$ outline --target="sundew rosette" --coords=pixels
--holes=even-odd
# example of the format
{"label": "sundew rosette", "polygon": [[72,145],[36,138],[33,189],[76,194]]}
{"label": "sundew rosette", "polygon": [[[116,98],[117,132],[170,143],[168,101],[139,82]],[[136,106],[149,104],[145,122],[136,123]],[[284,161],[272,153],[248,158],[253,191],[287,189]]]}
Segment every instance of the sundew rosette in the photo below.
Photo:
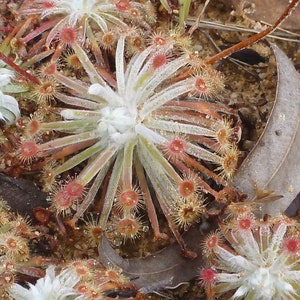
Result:
{"label": "sundew rosette", "polygon": [[300,277],[299,264],[300,243],[298,230],[296,221],[283,216],[261,220],[257,219],[251,211],[244,212],[246,213],[233,215],[225,223],[220,225],[220,231],[209,235],[203,244],[203,252],[208,258],[208,267],[202,269],[199,276],[201,285],[205,287],[207,293],[208,299],[214,299],[214,297],[227,295],[228,299],[259,299],[263,300],[274,299],[281,299],[283,300],[299,298],[299,281]]}
{"label": "sundew rosette", "polygon": [[[160,232],[153,199],[157,199],[172,231],[181,244],[185,248],[178,232],[179,228],[187,229],[192,224],[198,221],[205,211],[204,194],[209,193],[218,200],[226,194],[221,188],[217,192],[206,182],[206,178],[211,178],[228,190],[227,180],[231,178],[236,168],[239,155],[236,144],[237,140],[235,124],[237,119],[233,111],[216,101],[210,101],[222,91],[222,78],[218,72],[209,67],[192,64],[190,53],[179,55],[172,55],[173,41],[161,38],[158,45],[154,43],[143,51],[135,55],[127,63],[125,52],[126,36],[131,33],[123,32],[117,44],[115,56],[115,79],[109,78],[108,82],[98,73],[96,65],[77,42],[73,41],[70,46],[78,58],[88,77],[86,81],[66,76],[64,70],[59,70],[56,64],[50,65],[43,70],[44,74],[65,89],[67,93],[60,89],[54,93],[54,97],[63,103],[64,108],[56,108],[63,120],[46,123],[34,118],[27,124],[33,137],[23,143],[18,154],[26,160],[45,159],[45,188],[52,191],[51,199],[52,207],[58,214],[73,215],[69,223],[74,225],[92,203],[99,188],[103,186],[103,196],[98,224],[104,231],[107,227],[108,221],[112,222],[111,226],[121,238],[134,238],[140,235],[143,225],[139,213],[144,206],[147,210],[151,225],[157,238],[166,238],[166,235]],[[55,181],[61,174],[81,165],[85,162],[83,169],[73,178],[56,188]],[[35,143],[35,135],[50,131],[60,132],[66,134],[43,143]],[[184,75],[190,67],[194,72],[190,75]],[[202,162],[211,165],[213,170],[206,167]],[[109,218],[113,209],[115,218]]]}

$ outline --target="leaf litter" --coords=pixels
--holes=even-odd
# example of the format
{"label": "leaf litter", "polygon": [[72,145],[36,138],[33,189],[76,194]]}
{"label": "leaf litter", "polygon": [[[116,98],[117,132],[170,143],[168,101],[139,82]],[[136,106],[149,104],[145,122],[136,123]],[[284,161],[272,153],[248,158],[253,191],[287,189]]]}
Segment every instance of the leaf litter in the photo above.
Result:
{"label": "leaf litter", "polygon": [[[263,133],[255,146],[245,159],[237,172],[233,181],[234,186],[247,195],[247,201],[261,201],[263,212],[272,215],[276,215],[284,212],[295,198],[299,192],[300,173],[299,172],[299,157],[300,135],[299,125],[300,117],[300,76],[289,59],[276,45],[271,44],[277,63],[277,87],[276,96],[272,112]],[[274,201],[268,201],[271,199],[258,199],[257,191],[273,191],[282,197]],[[257,189],[253,188],[256,184]]]}

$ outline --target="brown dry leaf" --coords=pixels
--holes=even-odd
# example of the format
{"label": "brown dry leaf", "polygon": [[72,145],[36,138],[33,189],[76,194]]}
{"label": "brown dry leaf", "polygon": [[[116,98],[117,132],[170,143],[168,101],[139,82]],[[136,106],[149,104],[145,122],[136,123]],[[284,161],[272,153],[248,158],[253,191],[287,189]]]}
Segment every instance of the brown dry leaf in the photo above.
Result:
{"label": "brown dry leaf", "polygon": [[112,267],[121,268],[124,274],[130,278],[132,283],[136,285],[139,290],[145,294],[157,291],[163,289],[172,289],[191,280],[197,275],[199,268],[203,264],[201,254],[201,241],[203,238],[203,233],[200,232],[198,228],[194,228],[185,234],[184,239],[190,248],[197,253],[198,257],[192,260],[186,258],[181,255],[179,244],[174,243],[168,247],[152,255],[150,255],[144,258],[135,258],[125,259],[117,255],[117,254],[105,237],[102,238],[99,244],[98,250],[101,262],[107,267]]}
{"label": "brown dry leaf", "polygon": [[275,193],[284,196],[279,199],[272,201],[265,201],[265,204],[263,198],[258,200],[263,203],[262,207],[264,213],[271,215],[276,215],[284,212],[300,191],[300,157],[299,153],[300,141],[300,132],[299,128],[300,120],[300,77],[293,65],[288,58],[276,45],[272,45],[273,50],[276,58],[278,74],[275,104],[264,132],[252,151],[246,158],[234,178],[233,185],[238,188],[241,192],[248,195],[248,200],[257,200],[257,190],[253,189],[255,184],[260,191],[275,191]]}

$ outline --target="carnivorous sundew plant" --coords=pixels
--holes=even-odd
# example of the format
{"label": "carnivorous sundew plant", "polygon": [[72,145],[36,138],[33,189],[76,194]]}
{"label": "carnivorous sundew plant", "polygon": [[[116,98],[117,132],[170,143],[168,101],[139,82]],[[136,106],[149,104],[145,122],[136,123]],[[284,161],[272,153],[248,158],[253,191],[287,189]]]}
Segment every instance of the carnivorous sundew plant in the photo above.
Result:
{"label": "carnivorous sundew plant", "polygon": [[116,289],[120,286],[127,287],[129,291],[131,285],[128,281],[128,279],[123,276],[119,270],[111,269],[104,269],[96,260],[77,260],[66,264],[64,268],[59,271],[54,265],[50,265],[45,272],[45,276],[37,280],[35,285],[29,283],[29,289],[26,288],[16,283],[10,289],[9,294],[15,299],[23,300],[38,299],[65,299],[76,300],[95,299],[99,300],[104,299],[110,299],[105,296],[111,289]]}
{"label": "carnivorous sundew plant", "polygon": [[[71,108],[60,107],[57,112],[63,120],[48,122],[32,119],[28,125],[35,123],[36,133],[22,143],[19,155],[27,161],[46,157],[48,176],[44,177],[46,186],[51,192],[52,207],[58,214],[73,215],[70,224],[75,224],[92,202],[100,186],[104,184],[99,225],[105,231],[112,209],[119,217],[114,222],[116,232],[123,238],[135,238],[140,234],[142,223],[138,215],[140,209],[145,205],[153,229],[157,238],[166,237],[160,232],[152,198],[156,198],[174,234],[184,246],[178,233],[178,228],[186,229],[205,213],[204,196],[209,193],[218,198],[220,192],[212,189],[204,179],[206,175],[212,177],[220,184],[231,178],[237,166],[239,152],[236,145],[238,139],[235,127],[238,118],[233,111],[216,102],[209,102],[210,98],[216,97],[223,87],[222,77],[216,70],[195,65],[188,53],[172,57],[173,42],[161,37],[158,44],[152,44],[126,62],[125,57],[125,47],[127,32],[121,34],[117,44],[115,60],[116,76],[112,85],[100,76],[92,62],[79,44],[75,42],[70,45],[81,64],[88,77],[85,81],[67,77],[57,64],[51,64],[43,71],[54,85],[64,87],[68,90],[68,94],[58,91],[53,93],[54,97]],[[63,173],[77,166],[83,162],[87,162],[82,170],[73,178],[68,180],[57,188],[56,178]],[[68,134],[43,143],[37,143],[34,136],[50,129]],[[177,80],[179,74],[188,68],[194,68],[194,73],[186,78]],[[215,173],[201,164],[201,160],[212,163],[215,169]],[[48,166],[66,156],[64,162],[58,163],[49,170]]]}
{"label": "carnivorous sundew plant", "polygon": [[209,235],[203,244],[204,253],[209,259],[210,266],[201,270],[200,275],[201,284],[205,286],[209,299],[213,299],[214,296],[223,294],[230,291],[234,291],[230,299],[260,299],[264,300],[277,298],[278,299],[297,299],[299,296],[299,280],[300,276],[299,265],[299,254],[300,246],[299,233],[296,222],[284,216],[268,219],[263,221],[256,218],[250,209],[245,209],[245,213],[237,215],[233,213],[226,221],[220,225],[220,231]]}
{"label": "carnivorous sundew plant", "polygon": [[[185,24],[191,4],[204,10],[210,1],[178,1],[118,0],[24,0],[5,3],[6,12],[0,20],[0,105],[1,140],[0,172],[13,177],[27,177],[47,194],[47,201],[24,214],[33,215],[38,226],[30,226],[27,218],[16,217],[4,206],[0,206],[0,289],[4,287],[4,296],[13,299],[28,299],[45,295],[50,299],[105,299],[126,297],[140,299],[140,293],[116,267],[106,268],[97,261],[97,246],[101,237],[105,234],[115,246],[129,245],[146,236],[165,243],[175,238],[185,258],[195,258],[196,254],[185,244],[182,234],[197,223],[208,224],[213,218],[219,225],[219,231],[208,236],[203,247],[211,265],[201,271],[201,282],[210,298],[228,293],[234,298],[263,299],[261,283],[267,295],[289,299],[299,292],[296,283],[298,279],[299,247],[298,234],[287,218],[257,220],[252,211],[228,214],[228,207],[243,198],[230,182],[244,155],[240,148],[243,124],[236,106],[229,103],[225,76],[213,64],[217,61],[259,40],[271,32],[287,17],[298,1],[291,1],[286,10],[274,25],[247,40],[214,55],[200,43],[196,24],[190,31],[186,31]],[[209,45],[212,40],[207,36],[205,43]],[[54,296],[59,288],[61,294]],[[13,227],[9,223],[22,225]]]}
{"label": "carnivorous sundew plant", "polygon": [[26,20],[34,20],[36,15],[40,15],[42,22],[39,26],[25,35],[21,36],[31,24],[25,21],[23,25],[23,30],[18,35],[16,39],[18,46],[25,45],[37,36],[46,33],[39,44],[34,47],[31,51],[35,51],[39,47],[44,46],[49,47],[54,40],[59,41],[54,54],[51,60],[56,60],[64,47],[64,44],[75,38],[83,43],[88,41],[94,48],[98,48],[98,43],[105,48],[113,48],[120,30],[126,30],[131,27],[136,25],[146,30],[150,30],[150,25],[154,23],[156,19],[156,15],[153,5],[148,1],[141,3],[136,1],[122,0],[117,1],[105,0],[95,0],[89,1],[85,0],[75,1],[63,0],[43,1],[45,0],[37,1],[28,0],[23,2],[17,13],[20,16],[27,15],[31,16]]}

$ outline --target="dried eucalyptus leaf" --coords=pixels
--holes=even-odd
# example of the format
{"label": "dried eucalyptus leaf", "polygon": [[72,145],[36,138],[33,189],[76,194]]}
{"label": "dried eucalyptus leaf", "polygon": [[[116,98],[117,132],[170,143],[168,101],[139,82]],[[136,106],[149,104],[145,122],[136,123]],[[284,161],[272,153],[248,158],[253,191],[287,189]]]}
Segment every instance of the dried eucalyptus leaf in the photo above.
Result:
{"label": "dried eucalyptus leaf", "polygon": [[276,57],[278,74],[277,83],[277,91],[274,106],[264,132],[253,149],[244,161],[235,176],[233,183],[241,192],[247,194],[249,201],[256,200],[256,194],[254,188],[255,183],[259,189],[274,191],[283,197],[274,201],[267,201],[262,204],[263,213],[271,215],[275,215],[283,213],[300,191],[300,162],[299,158],[300,136],[299,124],[300,112],[300,77],[293,65],[288,58],[277,46],[272,44],[272,48]]}
{"label": "dried eucalyptus leaf", "polygon": [[[123,274],[129,277],[134,285],[135,284],[140,291],[147,294],[153,292],[163,289],[172,289],[193,279],[197,275],[199,268],[203,263],[201,253],[201,241],[203,238],[203,233],[197,228],[193,228],[185,234],[184,239],[191,250],[195,251],[198,256],[193,260],[185,258],[181,254],[180,248],[178,244],[174,243],[168,247],[152,255],[150,255],[144,258],[135,258],[125,259],[116,254],[109,241],[104,236],[100,241],[98,249],[101,262],[107,267],[115,267],[123,269]],[[211,224],[210,227],[215,227]]]}

